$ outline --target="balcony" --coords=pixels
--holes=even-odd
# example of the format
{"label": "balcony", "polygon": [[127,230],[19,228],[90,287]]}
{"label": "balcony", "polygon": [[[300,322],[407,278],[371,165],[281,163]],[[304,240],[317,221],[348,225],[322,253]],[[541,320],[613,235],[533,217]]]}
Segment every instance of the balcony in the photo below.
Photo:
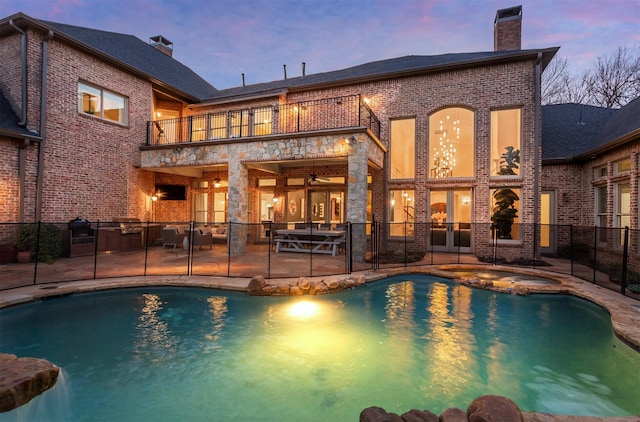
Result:
{"label": "balcony", "polygon": [[359,95],[348,96],[255,108],[230,110],[175,119],[148,121],[146,144],[150,146],[170,144],[178,144],[207,141],[228,140],[270,135],[287,134],[346,128],[367,127],[376,137],[380,137],[380,122],[369,107]]}

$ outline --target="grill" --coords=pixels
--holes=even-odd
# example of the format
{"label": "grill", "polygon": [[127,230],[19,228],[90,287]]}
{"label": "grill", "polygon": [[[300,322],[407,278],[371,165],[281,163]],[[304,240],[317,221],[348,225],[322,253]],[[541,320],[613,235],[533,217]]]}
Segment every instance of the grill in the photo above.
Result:
{"label": "grill", "polygon": [[75,218],[77,219],[71,220],[68,224],[68,228],[72,233],[72,237],[83,237],[88,236],[91,232],[91,223],[87,220],[80,217]]}

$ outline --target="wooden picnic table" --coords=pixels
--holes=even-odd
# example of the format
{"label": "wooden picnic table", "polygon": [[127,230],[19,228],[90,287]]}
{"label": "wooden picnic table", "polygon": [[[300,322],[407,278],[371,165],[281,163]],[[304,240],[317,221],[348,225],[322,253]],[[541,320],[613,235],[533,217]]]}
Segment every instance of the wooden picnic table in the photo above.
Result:
{"label": "wooden picnic table", "polygon": [[345,230],[321,230],[299,229],[284,229],[282,230],[275,230],[278,236],[273,239],[276,244],[276,253],[285,251],[292,252],[296,252],[313,253],[337,255],[338,247],[345,243]]}

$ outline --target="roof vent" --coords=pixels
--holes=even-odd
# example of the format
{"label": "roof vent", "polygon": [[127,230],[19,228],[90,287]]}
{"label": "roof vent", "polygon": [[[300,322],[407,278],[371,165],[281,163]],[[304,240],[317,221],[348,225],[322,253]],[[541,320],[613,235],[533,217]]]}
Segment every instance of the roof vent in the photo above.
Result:
{"label": "roof vent", "polygon": [[172,57],[173,47],[173,43],[166,38],[161,35],[157,35],[150,38],[149,44],[170,57]]}
{"label": "roof vent", "polygon": [[494,51],[521,50],[521,33],[522,11],[522,6],[516,6],[497,11],[494,23]]}

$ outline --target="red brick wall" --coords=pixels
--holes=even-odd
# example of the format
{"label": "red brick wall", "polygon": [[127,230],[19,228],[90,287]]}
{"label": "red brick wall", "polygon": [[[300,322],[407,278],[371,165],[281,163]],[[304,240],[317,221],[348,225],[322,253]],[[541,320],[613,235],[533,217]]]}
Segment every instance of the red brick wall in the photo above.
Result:
{"label": "red brick wall", "polygon": [[[80,215],[91,220],[108,220],[116,216],[146,218],[146,196],[154,190],[152,173],[136,169],[139,159],[139,145],[145,142],[146,122],[151,116],[151,87],[150,83],[65,44],[55,37],[49,43],[47,78],[47,114],[45,138],[43,143],[45,152],[42,200],[42,219],[46,221],[67,221]],[[128,97],[128,125],[122,126],[77,112],[77,83],[84,81]],[[40,34],[28,31],[29,73],[29,102],[28,111],[30,127],[38,128],[40,104],[42,39]],[[19,102],[20,92],[19,59],[11,65],[3,64],[0,80],[3,86],[11,86],[6,91]],[[0,52],[19,57],[19,37],[11,36],[0,41]],[[27,220],[35,217],[35,179],[31,176],[26,185],[32,190],[25,208]],[[17,142],[12,149],[9,145],[8,156],[10,162],[17,160]],[[28,169],[29,175],[36,175],[36,161],[32,160]],[[17,171],[12,178],[17,178]]]}

